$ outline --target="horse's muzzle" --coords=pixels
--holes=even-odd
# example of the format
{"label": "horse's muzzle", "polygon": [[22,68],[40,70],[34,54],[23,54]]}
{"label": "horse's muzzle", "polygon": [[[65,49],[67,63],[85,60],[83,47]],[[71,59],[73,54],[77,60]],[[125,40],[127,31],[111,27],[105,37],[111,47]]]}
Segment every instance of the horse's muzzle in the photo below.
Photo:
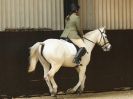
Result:
{"label": "horse's muzzle", "polygon": [[103,51],[110,51],[112,47],[110,43],[106,44],[108,45],[102,47],[103,49]]}

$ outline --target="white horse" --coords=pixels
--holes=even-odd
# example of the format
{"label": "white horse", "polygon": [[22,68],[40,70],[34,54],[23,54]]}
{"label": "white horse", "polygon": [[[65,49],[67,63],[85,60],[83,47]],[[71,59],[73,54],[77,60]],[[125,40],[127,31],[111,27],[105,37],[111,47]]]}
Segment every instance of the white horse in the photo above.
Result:
{"label": "white horse", "polygon": [[79,75],[79,80],[77,84],[72,88],[68,90],[67,89],[67,93],[73,93],[77,91],[77,88],[79,92],[83,92],[85,85],[84,87],[86,77],[85,72],[86,72],[86,68],[89,62],[90,62],[90,58],[92,50],[94,47],[96,43],[102,47],[104,51],[109,51],[111,47],[111,45],[109,42],[105,33],[105,29],[103,27],[87,33],[83,36],[84,43],[86,44],[87,52],[82,58],[81,61],[82,66],[76,66],[75,62],[74,64],[73,61],[74,57],[77,52],[77,51],[74,45],[73,44],[61,39],[48,39],[43,42],[38,42],[31,47],[30,50],[30,59],[29,72],[33,72],[35,70],[37,62],[39,60],[43,67],[44,71],[44,78],[48,86],[51,96],[55,96],[57,93],[57,87],[58,87],[54,79],[54,77],[55,73],[59,70],[61,66],[68,67],[76,67],[76,69]]}

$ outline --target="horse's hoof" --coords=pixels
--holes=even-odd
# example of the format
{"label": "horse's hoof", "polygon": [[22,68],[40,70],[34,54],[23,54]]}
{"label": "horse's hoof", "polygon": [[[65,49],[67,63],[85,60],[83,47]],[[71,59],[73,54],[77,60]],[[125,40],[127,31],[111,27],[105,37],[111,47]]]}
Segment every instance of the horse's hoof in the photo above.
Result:
{"label": "horse's hoof", "polygon": [[56,97],[56,94],[51,94],[52,97]]}
{"label": "horse's hoof", "polygon": [[52,98],[53,97],[56,97],[56,93],[51,93]]}
{"label": "horse's hoof", "polygon": [[69,89],[65,92],[68,94],[72,94],[76,92],[74,90],[70,88],[71,89]]}
{"label": "horse's hoof", "polygon": [[83,91],[81,90],[77,90],[77,94],[79,95],[83,93]]}
{"label": "horse's hoof", "polygon": [[61,91],[56,94],[60,95],[65,95],[66,93],[62,91]]}

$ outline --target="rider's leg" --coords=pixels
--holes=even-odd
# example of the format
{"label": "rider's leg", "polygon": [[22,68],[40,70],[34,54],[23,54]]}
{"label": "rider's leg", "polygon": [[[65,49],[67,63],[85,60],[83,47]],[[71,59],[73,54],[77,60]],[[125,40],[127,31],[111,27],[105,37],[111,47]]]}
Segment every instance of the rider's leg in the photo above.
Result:
{"label": "rider's leg", "polygon": [[82,39],[71,39],[71,41],[79,47],[86,47]]}
{"label": "rider's leg", "polygon": [[80,48],[75,56],[74,60],[74,64],[75,62],[78,66],[80,64],[81,58],[84,54],[85,56],[86,51],[86,47],[82,39],[72,39],[70,40]]}

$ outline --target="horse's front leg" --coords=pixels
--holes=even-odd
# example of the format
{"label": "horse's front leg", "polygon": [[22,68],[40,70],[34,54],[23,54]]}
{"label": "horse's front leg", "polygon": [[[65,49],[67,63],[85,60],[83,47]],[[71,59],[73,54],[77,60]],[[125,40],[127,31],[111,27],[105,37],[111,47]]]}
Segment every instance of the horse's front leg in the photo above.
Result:
{"label": "horse's front leg", "polygon": [[78,93],[80,94],[84,91],[85,85],[86,75],[84,75],[84,77],[80,87],[78,89]]}
{"label": "horse's front leg", "polygon": [[[84,83],[85,77],[84,79],[85,75],[86,68],[80,66],[78,69],[79,76],[79,80],[77,84],[76,83],[76,87],[75,85],[72,89],[68,89],[67,92],[68,93],[75,93],[80,86],[81,86],[82,82],[83,82],[84,85]],[[83,87],[84,87],[83,85],[82,88]],[[83,89],[84,89],[85,88],[83,88]]]}
{"label": "horse's front leg", "polygon": [[[85,84],[86,76],[87,75],[84,75],[83,80],[79,88],[78,87],[78,92],[81,93],[84,91]],[[76,68],[77,73],[79,73],[80,68]]]}

